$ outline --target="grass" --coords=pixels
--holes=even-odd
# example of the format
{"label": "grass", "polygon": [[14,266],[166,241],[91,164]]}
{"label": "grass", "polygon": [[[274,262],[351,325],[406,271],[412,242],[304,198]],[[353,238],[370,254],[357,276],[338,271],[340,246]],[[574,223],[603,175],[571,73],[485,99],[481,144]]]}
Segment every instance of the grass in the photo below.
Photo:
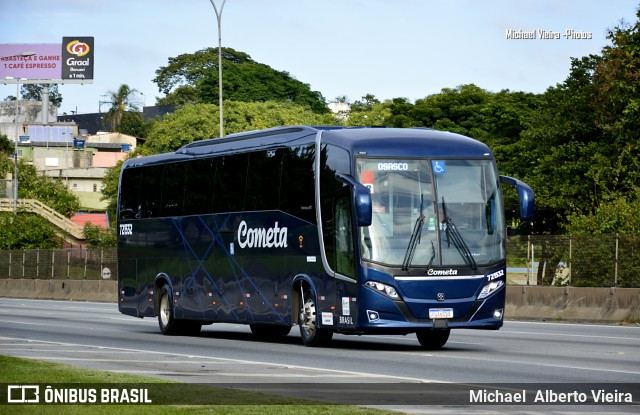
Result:
{"label": "grass", "polygon": [[[301,413],[322,415],[337,414],[377,415],[392,414],[392,412],[354,406],[325,404],[312,401],[216,387],[205,385],[191,385],[156,378],[73,367],[61,364],[4,356],[0,356],[0,382],[5,390],[0,390],[0,414],[97,414],[149,415],[154,414],[258,414],[262,415],[297,414]],[[7,385],[19,385],[50,384],[56,388],[61,388],[62,384],[81,389],[92,388],[92,384],[105,388],[113,384],[115,388],[144,388],[147,383],[155,391],[162,390],[162,402],[199,402],[199,398],[213,396],[221,404],[207,405],[138,404],[86,404],[82,405],[30,404],[7,404]],[[41,386],[40,397],[43,402],[44,390]],[[179,391],[175,390],[175,385],[180,385]],[[171,396],[177,392],[181,396]],[[250,401],[250,405],[242,404]],[[239,404],[229,404],[235,401]],[[206,399],[209,404],[211,399]]]}

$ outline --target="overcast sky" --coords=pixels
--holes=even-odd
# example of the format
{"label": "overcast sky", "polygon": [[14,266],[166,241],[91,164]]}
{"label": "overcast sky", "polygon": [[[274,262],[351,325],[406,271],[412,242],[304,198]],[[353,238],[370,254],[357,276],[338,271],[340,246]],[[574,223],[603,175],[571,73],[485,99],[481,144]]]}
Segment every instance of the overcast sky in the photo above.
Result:
{"label": "overcast sky", "polygon": [[[491,91],[506,89],[539,93],[564,80],[569,73],[570,58],[596,54],[607,44],[606,31],[624,21],[634,22],[638,3],[630,0],[484,0],[227,0],[222,16],[222,45],[247,53],[256,61],[286,72],[320,92],[329,101],[344,95],[352,102],[371,92],[380,100],[402,97],[414,100],[458,85],[472,83]],[[93,36],[95,40],[94,84],[58,86],[64,99],[59,114],[76,110],[80,113],[97,112],[101,96],[123,84],[139,90],[145,105],[153,105],[160,92],[152,81],[158,68],[168,63],[168,58],[210,47],[217,47],[217,22],[210,0],[0,0],[0,44],[24,44],[62,43],[62,36]],[[536,39],[508,39],[508,30],[515,32],[536,31]],[[15,94],[16,86],[0,84],[0,99]],[[566,39],[565,30],[580,32],[591,39]],[[558,32],[560,39],[539,39],[539,31]],[[219,9],[223,0],[214,0]]]}

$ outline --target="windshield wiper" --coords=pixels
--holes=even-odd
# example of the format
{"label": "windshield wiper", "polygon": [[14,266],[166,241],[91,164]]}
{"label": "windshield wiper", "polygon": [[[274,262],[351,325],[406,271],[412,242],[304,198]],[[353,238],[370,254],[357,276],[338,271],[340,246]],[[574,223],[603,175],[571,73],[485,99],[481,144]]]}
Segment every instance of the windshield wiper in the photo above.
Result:
{"label": "windshield wiper", "polygon": [[447,236],[448,247],[450,247],[451,243],[455,246],[466,264],[471,266],[475,270],[477,270],[477,264],[468,246],[451,218],[446,214],[446,205],[443,197],[442,196],[443,218],[443,222],[446,226],[445,232]]}
{"label": "windshield wiper", "polygon": [[420,242],[421,238],[422,229],[425,219],[423,212],[423,195],[421,194],[420,212],[413,229],[409,243],[403,262],[402,269],[404,270],[408,270],[413,258],[417,246]]}

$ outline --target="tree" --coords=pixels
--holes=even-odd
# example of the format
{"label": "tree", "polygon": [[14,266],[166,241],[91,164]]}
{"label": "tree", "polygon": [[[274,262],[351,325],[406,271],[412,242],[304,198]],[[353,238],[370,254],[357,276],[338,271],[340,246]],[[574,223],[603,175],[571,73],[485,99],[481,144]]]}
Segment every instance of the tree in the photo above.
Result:
{"label": "tree", "polygon": [[117,239],[115,231],[113,230],[114,228],[109,229],[105,229],[99,226],[88,223],[83,227],[83,233],[87,243],[87,247],[91,248],[104,247],[113,247],[117,246]]}
{"label": "tree", "polygon": [[34,166],[27,164],[20,160],[18,171],[19,188],[18,197],[25,198],[37,199],[66,217],[71,217],[80,207],[80,203],[78,198],[60,179],[56,179],[38,174]]}
{"label": "tree", "polygon": [[[318,91],[311,91],[310,86],[295,79],[286,72],[275,70],[267,65],[255,62],[248,54],[223,47],[223,96],[225,100],[246,102],[287,101],[306,107],[317,113],[323,114],[330,112],[323,97]],[[158,100],[158,104],[170,104],[181,105],[191,103],[219,103],[219,94],[217,64],[218,48],[207,48],[191,54],[185,54],[169,59],[169,65],[158,69],[154,81],[166,96]]]}
{"label": "tree", "polygon": [[[218,122],[218,106],[211,104],[197,104],[181,106],[174,114],[165,115],[164,120],[155,122],[140,152],[145,155],[174,151],[184,145],[196,141],[216,137],[219,131]],[[290,125],[336,125],[338,121],[329,114],[319,115],[306,108],[288,102],[238,102],[230,101],[225,103],[225,127],[229,134],[245,131]]]}
{"label": "tree", "polygon": [[[21,87],[20,92],[23,99],[27,100],[42,101],[42,96],[44,88],[44,84],[23,84]],[[63,100],[62,95],[59,93],[57,84],[49,84],[49,103],[54,106],[59,108]]]}
{"label": "tree", "polygon": [[39,216],[32,214],[23,214],[15,215],[12,213],[0,213],[0,250],[33,249],[47,249],[56,248],[61,245],[61,241],[47,220]]}
{"label": "tree", "polygon": [[128,85],[124,84],[119,87],[117,91],[110,91],[108,92],[110,104],[111,106],[105,117],[105,123],[109,125],[111,131],[119,131],[123,119],[127,111],[139,112],[139,109],[137,105],[133,100],[138,91],[129,87]]}
{"label": "tree", "polygon": [[5,134],[0,134],[0,153],[5,155],[9,155],[13,154],[15,146],[13,142],[9,140],[7,135]]}

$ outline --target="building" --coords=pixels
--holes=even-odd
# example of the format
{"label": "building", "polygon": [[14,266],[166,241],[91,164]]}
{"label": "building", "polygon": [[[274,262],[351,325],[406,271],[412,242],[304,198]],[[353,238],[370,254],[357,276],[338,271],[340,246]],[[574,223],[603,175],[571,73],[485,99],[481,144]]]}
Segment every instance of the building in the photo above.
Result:
{"label": "building", "polygon": [[100,200],[102,196],[101,192],[102,180],[109,169],[128,156],[129,152],[135,150],[137,143],[137,138],[119,133],[109,133],[81,136],[75,139],[73,134],[63,129],[56,129],[57,125],[44,126],[38,125],[28,125],[28,140],[21,140],[19,144],[19,157],[33,165],[39,173],[62,180],[67,183],[68,187],[79,197],[82,208],[86,210],[102,210],[106,208],[108,202]]}

